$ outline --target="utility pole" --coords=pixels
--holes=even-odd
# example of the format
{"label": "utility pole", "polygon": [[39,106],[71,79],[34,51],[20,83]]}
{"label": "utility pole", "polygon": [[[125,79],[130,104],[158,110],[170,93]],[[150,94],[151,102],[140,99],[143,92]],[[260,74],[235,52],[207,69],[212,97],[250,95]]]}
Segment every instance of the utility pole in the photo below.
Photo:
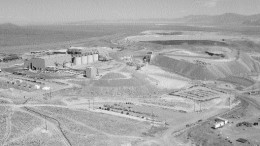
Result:
{"label": "utility pole", "polygon": [[93,111],[94,109],[94,98],[93,100]]}
{"label": "utility pole", "polygon": [[231,94],[230,92],[229,101],[229,108],[231,111]]}
{"label": "utility pole", "polygon": [[47,132],[47,127],[46,116],[45,119],[45,129]]}
{"label": "utility pole", "polygon": [[231,98],[229,96],[229,108],[231,111]]}
{"label": "utility pole", "polygon": [[51,98],[51,88],[50,90],[50,100]]}
{"label": "utility pole", "polygon": [[201,111],[201,101],[199,101],[200,109],[200,113]]}
{"label": "utility pole", "polygon": [[195,99],[193,99],[194,103],[194,113],[195,111]]}
{"label": "utility pole", "polygon": [[152,110],[152,126],[154,126],[154,114]]}
{"label": "utility pole", "polygon": [[89,104],[89,110],[90,108],[90,100],[88,100]]}

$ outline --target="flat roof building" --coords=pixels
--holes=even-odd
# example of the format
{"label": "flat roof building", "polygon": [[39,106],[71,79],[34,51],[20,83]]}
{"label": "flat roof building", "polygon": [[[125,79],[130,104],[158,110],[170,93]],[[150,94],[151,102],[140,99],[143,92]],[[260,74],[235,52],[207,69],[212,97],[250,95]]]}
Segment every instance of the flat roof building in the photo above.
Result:
{"label": "flat roof building", "polygon": [[57,50],[53,50],[52,53],[55,54],[67,54],[67,49],[61,49]]}
{"label": "flat roof building", "polygon": [[36,70],[43,70],[47,67],[55,66],[60,65],[62,65],[67,62],[71,62],[72,58],[71,55],[62,54],[58,54],[56,55],[50,55],[44,56],[33,58],[32,58],[29,60],[25,60],[24,63],[24,67],[29,69]]}
{"label": "flat roof building", "polygon": [[71,48],[67,49],[67,53],[70,54],[80,54],[84,55],[89,54],[98,54],[98,52],[96,48],[94,47],[69,47]]}
{"label": "flat roof building", "polygon": [[222,127],[228,123],[228,120],[224,119],[220,117],[217,117],[215,120],[214,128],[216,129]]}
{"label": "flat roof building", "polygon": [[85,77],[90,78],[95,78],[98,74],[98,69],[94,67],[89,67],[87,68],[86,69],[84,75]]}

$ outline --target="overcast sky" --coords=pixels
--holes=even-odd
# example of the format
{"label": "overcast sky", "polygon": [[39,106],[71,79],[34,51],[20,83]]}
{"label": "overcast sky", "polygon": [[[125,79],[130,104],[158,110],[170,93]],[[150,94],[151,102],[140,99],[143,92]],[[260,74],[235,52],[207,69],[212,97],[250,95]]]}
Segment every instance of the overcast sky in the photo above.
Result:
{"label": "overcast sky", "polygon": [[98,19],[99,20],[133,19],[152,18],[176,18],[188,15],[206,14],[209,15],[220,14],[229,12],[233,13],[246,14],[246,15],[260,13],[260,0],[0,0],[0,23],[4,23],[8,22],[26,24],[44,23],[48,24],[55,23],[69,22]]}

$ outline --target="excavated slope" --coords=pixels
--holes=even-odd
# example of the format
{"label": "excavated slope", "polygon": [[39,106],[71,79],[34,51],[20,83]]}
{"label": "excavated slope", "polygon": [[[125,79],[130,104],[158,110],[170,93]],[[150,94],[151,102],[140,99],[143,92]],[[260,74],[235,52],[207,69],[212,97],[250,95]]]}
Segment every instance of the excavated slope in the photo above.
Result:
{"label": "excavated slope", "polygon": [[172,72],[188,77],[192,79],[205,80],[213,80],[221,78],[225,78],[229,76],[238,76],[242,74],[254,72],[259,72],[260,70],[260,65],[251,58],[251,57],[244,53],[240,53],[239,58],[236,60],[228,62],[218,62],[211,65],[204,66],[196,64],[183,60],[179,60],[172,58],[166,56],[160,55],[155,56],[151,63],[162,68],[167,71]]}
{"label": "excavated slope", "polygon": [[166,56],[160,55],[156,55],[158,56],[155,56],[151,63],[154,65],[158,66],[167,71],[176,73],[186,77],[188,77],[192,79],[201,79],[199,80],[208,79],[214,79],[218,78],[205,67],[200,65],[194,64],[184,60],[180,60],[174,59]]}

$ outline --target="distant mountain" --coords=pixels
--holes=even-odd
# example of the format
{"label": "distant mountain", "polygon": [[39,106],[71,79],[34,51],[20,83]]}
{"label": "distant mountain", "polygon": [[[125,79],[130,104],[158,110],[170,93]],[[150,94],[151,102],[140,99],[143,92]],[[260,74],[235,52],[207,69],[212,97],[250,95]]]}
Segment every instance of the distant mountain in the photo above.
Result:
{"label": "distant mountain", "polygon": [[133,24],[138,23],[136,24],[141,23],[149,23],[162,22],[166,22],[173,21],[173,19],[154,18],[150,18],[152,19],[128,19],[112,20],[90,20],[75,22],[67,23],[64,25],[80,25],[97,24]]}
{"label": "distant mountain", "polygon": [[19,29],[20,27],[20,26],[10,23],[2,23],[4,24],[0,24],[0,29]]}
{"label": "distant mountain", "polygon": [[201,24],[220,25],[260,25],[260,14],[254,15],[243,15],[231,13],[224,13],[226,14],[218,15],[211,15],[213,16],[207,15],[192,15],[181,18],[175,19],[175,21],[184,23]]}
{"label": "distant mountain", "polygon": [[90,20],[75,22],[65,24],[68,25],[81,25],[94,24],[121,23],[137,24],[140,23],[162,23],[189,24],[193,24],[212,25],[245,25],[260,26],[260,14],[252,15],[243,15],[232,13],[224,13],[226,14],[216,15],[191,15],[180,18],[154,18],[136,19],[132,19],[112,20]]}
{"label": "distant mountain", "polygon": [[243,22],[243,24],[248,25],[260,25],[260,14],[256,15],[253,15],[250,17],[251,18]]}

